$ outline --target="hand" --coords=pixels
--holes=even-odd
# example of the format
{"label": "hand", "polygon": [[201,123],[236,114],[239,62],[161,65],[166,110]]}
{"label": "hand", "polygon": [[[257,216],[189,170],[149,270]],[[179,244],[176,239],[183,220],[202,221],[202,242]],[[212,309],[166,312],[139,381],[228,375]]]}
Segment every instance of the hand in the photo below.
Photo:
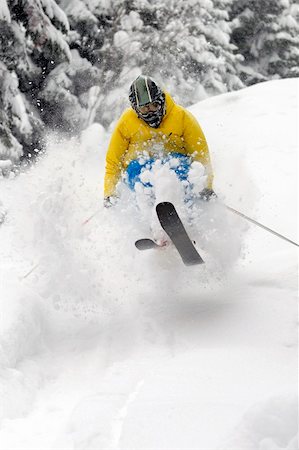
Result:
{"label": "hand", "polygon": [[216,193],[212,190],[214,189],[206,188],[202,190],[199,195],[200,195],[200,198],[205,201],[208,201],[212,199],[216,199],[217,197]]}
{"label": "hand", "polygon": [[116,197],[112,196],[109,196],[104,198],[103,204],[105,208],[109,208],[113,206],[115,206],[115,205],[117,201]]}

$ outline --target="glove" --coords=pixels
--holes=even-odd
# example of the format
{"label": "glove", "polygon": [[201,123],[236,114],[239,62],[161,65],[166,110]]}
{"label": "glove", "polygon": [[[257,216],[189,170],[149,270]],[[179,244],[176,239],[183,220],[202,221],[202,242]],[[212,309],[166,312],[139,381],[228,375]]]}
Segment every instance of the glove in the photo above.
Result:
{"label": "glove", "polygon": [[212,199],[216,199],[217,197],[216,193],[212,190],[214,189],[206,188],[202,190],[199,195],[200,195],[200,198],[205,201],[208,201]]}
{"label": "glove", "polygon": [[117,201],[116,197],[112,196],[109,196],[104,198],[103,204],[105,208],[109,208],[116,205]]}

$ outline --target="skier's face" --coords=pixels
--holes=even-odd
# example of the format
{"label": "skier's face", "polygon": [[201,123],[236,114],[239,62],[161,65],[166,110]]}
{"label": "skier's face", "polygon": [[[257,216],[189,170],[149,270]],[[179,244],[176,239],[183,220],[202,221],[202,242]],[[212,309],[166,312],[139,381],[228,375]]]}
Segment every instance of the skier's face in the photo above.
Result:
{"label": "skier's face", "polygon": [[158,128],[161,123],[163,118],[165,114],[165,96],[166,95],[163,94],[154,101],[141,106],[133,106],[133,107],[137,113],[138,117],[144,121],[150,126],[154,128]]}
{"label": "skier's face", "polygon": [[158,102],[152,102],[138,108],[139,112],[143,115],[145,115],[151,112],[155,112],[159,110],[161,106],[162,105]]}

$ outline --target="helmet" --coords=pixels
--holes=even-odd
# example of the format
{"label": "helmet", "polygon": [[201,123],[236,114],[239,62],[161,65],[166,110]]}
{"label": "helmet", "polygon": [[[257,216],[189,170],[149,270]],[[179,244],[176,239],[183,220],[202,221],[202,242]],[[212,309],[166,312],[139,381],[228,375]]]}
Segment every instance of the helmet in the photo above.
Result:
{"label": "helmet", "polygon": [[[140,75],[132,84],[130,88],[129,95],[129,99],[132,107],[140,118],[146,122],[150,126],[154,128],[159,127],[165,113],[165,95],[160,87],[156,83],[154,80],[146,76]],[[154,108],[151,110],[145,110],[144,106],[148,105],[150,104],[154,104]]]}

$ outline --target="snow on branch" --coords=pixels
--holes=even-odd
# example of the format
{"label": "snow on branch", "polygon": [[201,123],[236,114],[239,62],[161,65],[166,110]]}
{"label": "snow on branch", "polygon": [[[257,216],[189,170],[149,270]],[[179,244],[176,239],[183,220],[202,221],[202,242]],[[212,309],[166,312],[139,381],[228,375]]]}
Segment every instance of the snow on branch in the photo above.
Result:
{"label": "snow on branch", "polygon": [[58,22],[62,27],[65,31],[69,31],[70,28],[68,20],[66,15],[64,12],[57,4],[54,0],[40,0],[44,10],[49,18],[53,21]]}
{"label": "snow on branch", "polygon": [[46,44],[50,42],[54,47],[55,43],[62,51],[66,56],[68,60],[71,60],[71,54],[67,43],[61,31],[54,27],[49,18],[45,13],[42,7],[37,7],[42,5],[40,1],[44,2],[46,0],[39,0],[35,1],[29,0],[24,8],[24,11],[27,17],[28,25],[28,31],[32,37],[35,48],[41,51]]}
{"label": "snow on branch", "polygon": [[10,23],[11,22],[11,18],[9,9],[6,0],[1,0],[0,5],[0,20],[2,20],[6,21]]}

